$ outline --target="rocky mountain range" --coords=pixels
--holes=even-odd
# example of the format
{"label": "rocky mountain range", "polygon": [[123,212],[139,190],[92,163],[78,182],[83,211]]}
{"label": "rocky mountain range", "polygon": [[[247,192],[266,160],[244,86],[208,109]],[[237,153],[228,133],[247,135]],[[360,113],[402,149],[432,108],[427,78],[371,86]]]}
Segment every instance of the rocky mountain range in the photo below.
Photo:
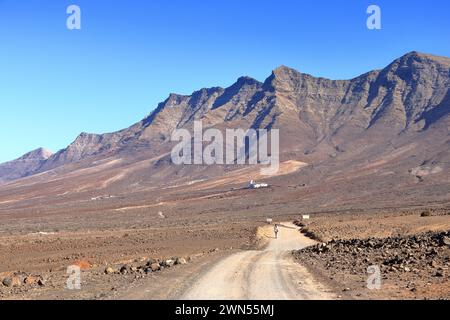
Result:
{"label": "rocky mountain range", "polygon": [[28,153],[13,161],[1,164],[0,167],[0,183],[3,182],[19,179],[33,174],[52,156],[52,152],[49,151],[43,148],[39,148]]}
{"label": "rocky mountain range", "polygon": [[41,149],[32,152],[16,160],[0,165],[0,183],[4,184],[3,189],[7,189],[9,184],[20,179],[37,179],[41,183],[78,170],[93,168],[110,185],[120,185],[124,188],[137,185],[186,177],[191,180],[209,178],[222,175],[233,168],[179,167],[173,166],[167,158],[173,144],[169,139],[175,128],[192,128],[194,120],[203,120],[203,127],[228,128],[280,128],[281,158],[283,162],[294,160],[310,164],[310,169],[302,176],[309,182],[319,179],[326,179],[352,169],[346,176],[350,180],[357,170],[373,170],[381,166],[385,168],[383,175],[399,182],[397,175],[412,177],[411,184],[431,176],[432,184],[449,184],[450,152],[450,58],[412,52],[397,59],[383,69],[369,72],[350,80],[332,80],[314,77],[284,66],[277,68],[263,83],[248,77],[241,77],[229,88],[214,87],[199,90],[190,95],[172,94],[147,117],[128,128],[114,133],[100,134],[82,133],[66,148],[54,154]]}

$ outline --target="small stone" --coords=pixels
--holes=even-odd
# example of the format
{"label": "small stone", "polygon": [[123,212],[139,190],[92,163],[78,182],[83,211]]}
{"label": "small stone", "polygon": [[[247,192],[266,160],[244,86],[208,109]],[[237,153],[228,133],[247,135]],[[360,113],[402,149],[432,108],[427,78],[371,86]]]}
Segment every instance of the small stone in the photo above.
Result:
{"label": "small stone", "polygon": [[3,285],[7,287],[18,287],[22,285],[22,282],[20,278],[16,276],[11,276],[13,277],[7,277],[3,279]]}
{"label": "small stone", "polygon": [[442,242],[444,244],[448,246],[450,246],[450,238],[448,237],[443,237]]}
{"label": "small stone", "polygon": [[152,272],[152,269],[149,267],[148,267],[144,269],[141,269],[143,273],[144,272],[146,274],[148,274]]}
{"label": "small stone", "polygon": [[153,263],[150,265],[150,269],[154,272],[162,269],[161,268],[161,267],[159,263]]}
{"label": "small stone", "polygon": [[177,258],[176,263],[178,265],[183,265],[187,264],[187,261],[183,258]]}
{"label": "small stone", "polygon": [[120,273],[123,274],[127,274],[128,273],[128,269],[127,266],[122,266],[120,270]]}
{"label": "small stone", "polygon": [[164,266],[169,268],[173,266],[175,263],[175,261],[171,259],[166,260],[164,262]]}
{"label": "small stone", "polygon": [[38,278],[33,276],[28,276],[24,279],[24,283],[28,285],[33,285],[37,283],[38,282]]}
{"label": "small stone", "polygon": [[105,270],[105,274],[111,274],[115,273],[115,270],[111,267],[107,267]]}
{"label": "small stone", "polygon": [[444,275],[445,274],[441,271],[437,271],[435,274],[435,277],[443,277]]}
{"label": "small stone", "polygon": [[3,279],[2,284],[7,287],[11,287],[12,285],[12,279],[11,277],[7,277]]}

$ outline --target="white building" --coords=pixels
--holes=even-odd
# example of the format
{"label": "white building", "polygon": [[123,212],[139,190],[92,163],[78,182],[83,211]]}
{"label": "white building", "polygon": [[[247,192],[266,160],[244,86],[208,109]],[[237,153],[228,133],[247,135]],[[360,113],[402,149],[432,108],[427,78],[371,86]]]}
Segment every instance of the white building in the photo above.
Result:
{"label": "white building", "polygon": [[268,188],[269,186],[268,184],[264,183],[256,183],[252,180],[249,185],[249,189],[253,189]]}

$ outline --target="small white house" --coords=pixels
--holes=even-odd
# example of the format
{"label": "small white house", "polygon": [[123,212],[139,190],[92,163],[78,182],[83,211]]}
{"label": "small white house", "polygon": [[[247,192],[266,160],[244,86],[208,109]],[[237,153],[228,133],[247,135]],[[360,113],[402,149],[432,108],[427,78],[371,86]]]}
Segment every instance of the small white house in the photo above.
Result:
{"label": "small white house", "polygon": [[253,180],[251,180],[249,185],[249,189],[255,189],[268,188],[269,186],[268,184],[264,183],[257,183]]}

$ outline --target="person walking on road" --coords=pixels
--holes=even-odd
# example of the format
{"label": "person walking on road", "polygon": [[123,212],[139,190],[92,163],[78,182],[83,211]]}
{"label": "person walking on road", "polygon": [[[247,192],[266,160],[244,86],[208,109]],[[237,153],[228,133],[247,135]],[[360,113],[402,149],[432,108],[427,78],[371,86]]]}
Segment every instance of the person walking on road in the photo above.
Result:
{"label": "person walking on road", "polygon": [[277,224],[275,224],[274,228],[275,238],[278,239],[278,235],[279,229]]}

